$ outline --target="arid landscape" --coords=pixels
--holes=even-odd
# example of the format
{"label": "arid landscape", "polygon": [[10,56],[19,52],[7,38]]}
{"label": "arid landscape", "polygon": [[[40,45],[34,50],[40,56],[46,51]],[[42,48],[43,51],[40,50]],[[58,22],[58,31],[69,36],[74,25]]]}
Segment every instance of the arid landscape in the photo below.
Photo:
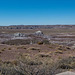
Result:
{"label": "arid landscape", "polygon": [[[12,26],[9,26],[5,27],[0,27],[0,75],[55,75],[62,72],[69,71],[75,72],[75,30],[73,25],[69,25],[65,26],[61,25],[61,27],[57,25],[55,26],[46,26],[42,28],[39,27],[41,26],[36,26],[34,25],[32,29],[31,27],[33,26],[28,26],[27,29],[22,27],[26,27],[25,26],[20,26],[20,29],[18,25],[17,28],[16,30],[15,28],[16,26],[13,26],[14,28],[8,28]],[[37,28],[34,28],[35,27]]]}
{"label": "arid landscape", "polygon": [[0,75],[75,75],[75,0],[0,0]]}

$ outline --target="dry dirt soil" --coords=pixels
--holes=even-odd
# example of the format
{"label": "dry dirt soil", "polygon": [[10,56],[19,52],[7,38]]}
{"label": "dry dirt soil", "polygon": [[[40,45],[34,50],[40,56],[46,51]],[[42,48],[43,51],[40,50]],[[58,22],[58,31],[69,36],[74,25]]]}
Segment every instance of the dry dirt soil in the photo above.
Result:
{"label": "dry dirt soil", "polygon": [[62,45],[53,44],[49,45],[40,45],[36,44],[32,45],[21,45],[17,46],[13,45],[9,46],[11,45],[6,45],[0,44],[0,57],[2,61],[14,60],[18,58],[17,57],[21,54],[28,54],[33,58],[37,55],[43,54],[44,55],[49,55],[50,57],[48,58],[51,58],[55,61],[59,59],[60,59],[72,56],[73,57],[75,57],[75,52],[74,48],[73,50],[65,46],[61,48],[63,49],[58,48]]}

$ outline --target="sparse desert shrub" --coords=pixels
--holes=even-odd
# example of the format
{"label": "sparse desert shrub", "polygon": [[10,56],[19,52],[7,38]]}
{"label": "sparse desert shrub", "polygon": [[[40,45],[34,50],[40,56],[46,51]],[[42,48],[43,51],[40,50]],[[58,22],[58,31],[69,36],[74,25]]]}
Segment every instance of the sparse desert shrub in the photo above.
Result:
{"label": "sparse desert shrub", "polygon": [[61,47],[57,47],[58,50],[63,50],[63,48]]}
{"label": "sparse desert shrub", "polygon": [[5,51],[5,49],[0,50],[3,51]]}
{"label": "sparse desert shrub", "polygon": [[2,59],[0,57],[0,65],[2,63]]}
{"label": "sparse desert shrub", "polygon": [[31,54],[27,53],[24,53],[20,55],[22,56],[26,57],[24,56],[29,56]]}
{"label": "sparse desert shrub", "polygon": [[65,51],[65,47],[62,45],[60,45],[56,48],[59,50]]}
{"label": "sparse desert shrub", "polygon": [[3,51],[0,51],[0,55],[2,52]]}
{"label": "sparse desert shrub", "polygon": [[29,56],[29,54],[25,53],[24,53],[19,57],[19,61],[23,62],[27,65],[41,65],[43,63],[39,60],[34,58],[34,59]]}
{"label": "sparse desert shrub", "polygon": [[69,58],[73,57],[72,53],[71,55],[69,51],[68,55],[69,53]]}
{"label": "sparse desert shrub", "polygon": [[59,50],[66,51],[68,50],[71,50],[71,48],[67,46],[59,45],[60,46],[56,48]]}
{"label": "sparse desert shrub", "polygon": [[41,49],[37,47],[30,47],[26,50],[35,50],[39,51]]}
{"label": "sparse desert shrub", "polygon": [[70,57],[63,59],[59,62],[59,65],[60,63],[59,68],[66,69],[75,69],[75,58],[73,57]]}
{"label": "sparse desert shrub", "polygon": [[45,53],[40,53],[36,56],[43,57],[51,57],[49,54]]}
{"label": "sparse desert shrub", "polygon": [[2,63],[4,64],[10,64],[12,63],[8,60],[7,60]]}
{"label": "sparse desert shrub", "polygon": [[11,64],[4,63],[0,66],[1,68],[0,67],[1,71],[0,69],[1,75],[23,75],[21,73],[17,72],[14,66],[10,63]]}
{"label": "sparse desert shrub", "polygon": [[4,49],[6,49],[5,47]]}
{"label": "sparse desert shrub", "polygon": [[4,49],[1,49],[1,51],[5,51],[6,48],[2,48]]}
{"label": "sparse desert shrub", "polygon": [[49,40],[45,39],[41,42],[43,42],[43,44],[50,44]]}
{"label": "sparse desert shrub", "polygon": [[62,54],[63,54],[63,51],[57,50],[56,49],[55,53]]}
{"label": "sparse desert shrub", "polygon": [[50,44],[49,48],[57,48],[58,50],[58,45],[51,43]]}
{"label": "sparse desert shrub", "polygon": [[26,64],[31,65],[41,65],[43,63],[41,62],[42,61],[32,60]]}
{"label": "sparse desert shrub", "polygon": [[24,46],[19,46],[21,47],[17,47],[17,49],[26,49],[26,47]]}
{"label": "sparse desert shrub", "polygon": [[11,61],[12,66],[13,65],[16,65],[17,66],[18,61],[16,60],[15,60]]}
{"label": "sparse desert shrub", "polygon": [[40,40],[41,42],[41,39],[36,37],[34,38],[32,38],[31,43],[33,44],[37,44]]}
{"label": "sparse desert shrub", "polygon": [[59,45],[59,47],[63,47],[63,45]]}
{"label": "sparse desert shrub", "polygon": [[62,59],[61,55],[60,57],[59,55],[58,59]]}
{"label": "sparse desert shrub", "polygon": [[11,48],[8,48],[8,50],[11,50]]}
{"label": "sparse desert shrub", "polygon": [[38,41],[38,45],[46,44],[50,44],[49,41],[50,40],[45,39],[43,40],[39,42]]}
{"label": "sparse desert shrub", "polygon": [[70,51],[71,48],[67,46],[66,45],[66,49],[69,49]]}
{"label": "sparse desert shrub", "polygon": [[49,55],[52,54],[53,54],[53,52],[49,51],[51,52],[45,53]]}
{"label": "sparse desert shrub", "polygon": [[43,44],[42,40],[41,42],[38,42],[38,45],[42,45]]}
{"label": "sparse desert shrub", "polygon": [[54,48],[51,46],[49,46],[49,48]]}

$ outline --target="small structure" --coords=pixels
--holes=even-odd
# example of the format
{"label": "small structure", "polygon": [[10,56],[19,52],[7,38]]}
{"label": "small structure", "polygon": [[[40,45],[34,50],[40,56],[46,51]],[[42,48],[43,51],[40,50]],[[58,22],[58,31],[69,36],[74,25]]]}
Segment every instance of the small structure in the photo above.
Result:
{"label": "small structure", "polygon": [[72,72],[68,71],[66,72],[65,72],[57,74],[55,75],[75,75],[75,72]]}
{"label": "small structure", "polygon": [[36,35],[40,36],[44,35],[42,31],[36,31],[35,34]]}

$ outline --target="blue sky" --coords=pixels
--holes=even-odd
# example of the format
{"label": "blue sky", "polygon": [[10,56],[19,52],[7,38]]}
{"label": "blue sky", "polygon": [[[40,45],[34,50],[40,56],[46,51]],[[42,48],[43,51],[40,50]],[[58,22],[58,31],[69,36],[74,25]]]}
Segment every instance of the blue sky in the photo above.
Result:
{"label": "blue sky", "polygon": [[0,0],[0,25],[49,25],[64,24],[75,24],[75,0]]}

